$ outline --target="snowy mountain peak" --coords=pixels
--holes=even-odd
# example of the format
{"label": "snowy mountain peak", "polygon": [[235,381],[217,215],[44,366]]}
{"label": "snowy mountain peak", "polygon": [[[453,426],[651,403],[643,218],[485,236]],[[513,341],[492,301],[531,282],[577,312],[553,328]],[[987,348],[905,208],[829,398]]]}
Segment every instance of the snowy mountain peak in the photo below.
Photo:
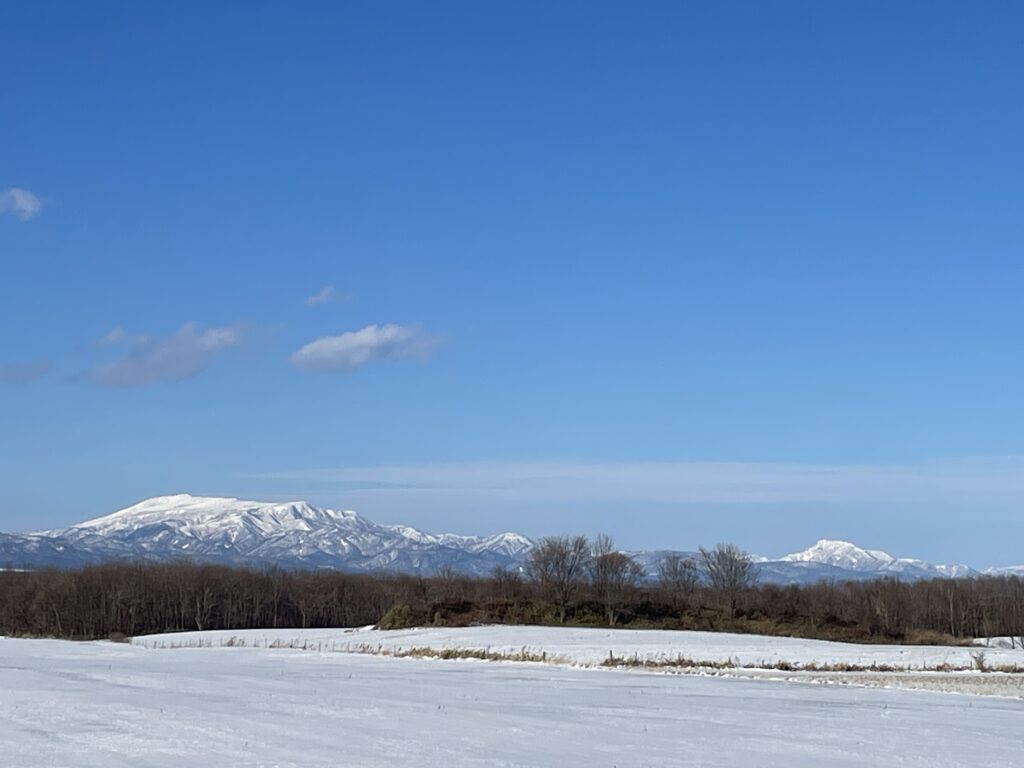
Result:
{"label": "snowy mountain peak", "polygon": [[[150,498],[118,511],[59,530],[17,536],[0,534],[0,564],[28,568],[55,566],[66,567],[113,560],[166,561],[187,558],[230,565],[261,566],[275,564],[285,568],[326,568],[350,571],[385,571],[430,574],[443,569],[476,575],[488,575],[497,567],[520,569],[534,544],[526,536],[508,532],[485,536],[428,533],[409,526],[376,524],[354,512],[316,507],[304,501],[268,502],[179,494]],[[866,549],[847,541],[821,539],[808,549],[776,559],[756,558],[757,577],[767,583],[811,583],[824,580],[863,580],[883,577],[905,580],[974,577],[979,573],[964,565],[935,565],[922,560],[894,557],[883,551]],[[659,564],[669,551],[632,552],[650,578],[656,578]],[[1024,574],[1023,568],[991,569],[991,574]],[[698,553],[678,553],[699,561]]]}
{"label": "snowy mountain peak", "polygon": [[533,544],[518,534],[507,533],[484,537],[426,533],[407,526],[378,525],[352,511],[338,511],[317,507],[303,501],[267,502],[178,494],[148,499],[116,512],[59,530],[35,534],[82,551],[87,559],[139,559],[162,560],[186,557],[233,564],[277,563],[286,567],[335,568],[345,570],[391,570],[429,573],[445,567],[483,576],[498,566],[515,566]]}
{"label": "snowy mountain peak", "polygon": [[965,577],[977,574],[974,570],[964,565],[934,565],[926,561],[912,558],[897,558],[881,550],[868,550],[846,541],[822,539],[806,550],[781,557],[780,562],[799,563],[817,563],[863,574],[892,575],[901,575],[913,577]]}
{"label": "snowy mountain peak", "polygon": [[864,549],[850,542],[838,540],[822,539],[806,550],[784,556],[780,560],[788,562],[815,562],[855,570],[876,570],[892,563],[897,559],[883,551]]}
{"label": "snowy mountain peak", "polygon": [[110,514],[74,525],[67,531],[87,531],[110,533],[130,531],[153,525],[175,525],[187,527],[197,534],[204,532],[211,533],[237,527],[254,526],[268,531],[305,528],[326,523],[346,522],[350,525],[364,521],[353,511],[338,512],[314,507],[303,501],[296,501],[280,503],[248,501],[224,497],[200,497],[187,494],[178,494],[151,498]]}

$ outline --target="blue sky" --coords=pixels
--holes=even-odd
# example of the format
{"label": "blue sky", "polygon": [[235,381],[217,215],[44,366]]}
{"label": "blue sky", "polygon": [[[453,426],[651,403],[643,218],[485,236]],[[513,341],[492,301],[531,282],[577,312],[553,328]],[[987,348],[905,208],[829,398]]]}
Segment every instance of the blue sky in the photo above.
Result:
{"label": "blue sky", "polygon": [[6,76],[0,100],[0,530],[32,530],[94,516],[151,495],[184,491],[270,499],[303,498],[433,530],[613,533],[624,546],[689,546],[726,539],[774,555],[829,535],[908,555],[994,564],[1021,561],[1024,499],[1024,258],[1024,107],[1019,96],[1024,11],[1008,3],[489,3],[175,4],[164,7],[40,2],[5,9],[0,54]]}

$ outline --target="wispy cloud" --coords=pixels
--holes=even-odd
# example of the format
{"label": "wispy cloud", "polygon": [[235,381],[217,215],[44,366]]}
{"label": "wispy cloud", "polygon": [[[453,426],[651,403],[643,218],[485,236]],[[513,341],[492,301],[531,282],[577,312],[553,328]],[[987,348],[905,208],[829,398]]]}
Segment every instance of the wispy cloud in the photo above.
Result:
{"label": "wispy cloud", "polygon": [[233,326],[204,328],[197,323],[186,323],[173,335],[165,337],[132,336],[120,328],[113,329],[97,342],[102,346],[120,346],[126,349],[124,356],[116,360],[95,366],[86,372],[86,379],[99,385],[115,387],[140,387],[161,382],[188,379],[201,373],[226,351],[239,346],[243,340],[243,330]]}
{"label": "wispy cloud", "polygon": [[307,344],[295,352],[290,359],[292,366],[309,371],[351,373],[371,362],[381,360],[414,359],[424,359],[429,356],[439,343],[439,338],[425,333],[416,327],[393,324],[377,325],[373,324],[358,330],[345,332],[336,336],[325,336]]}
{"label": "wispy cloud", "polygon": [[247,476],[250,482],[281,497],[303,496],[325,504],[357,509],[379,519],[441,530],[518,530],[528,535],[609,531],[626,547],[687,549],[715,541],[732,541],[760,554],[781,554],[799,549],[822,537],[845,539],[898,554],[987,565],[1019,562],[1020,509],[1024,507],[1024,457],[1009,457],[884,465],[711,462],[510,461],[366,466],[297,470]]}
{"label": "wispy cloud", "polygon": [[304,303],[308,306],[315,306],[324,304],[338,300],[343,300],[346,296],[337,292],[333,286],[327,285],[322,288],[319,292],[306,298]]}
{"label": "wispy cloud", "polygon": [[139,335],[137,336],[129,335],[122,327],[118,326],[113,328],[96,341],[97,346],[102,347],[115,346],[121,344],[136,344],[143,343],[148,340],[148,337]]}
{"label": "wispy cloud", "polygon": [[0,383],[11,384],[27,383],[43,377],[53,370],[53,364],[48,361],[33,361],[33,362],[13,364],[0,364]]}
{"label": "wispy cloud", "polygon": [[10,187],[0,193],[0,214],[12,214],[22,222],[29,221],[40,213],[43,205],[40,198],[28,190],[17,187]]}
{"label": "wispy cloud", "polygon": [[978,499],[999,497],[1024,502],[1024,457],[895,465],[840,465],[721,462],[484,462],[311,469],[261,475],[266,478],[312,481],[388,491],[414,490],[418,493],[460,493],[570,502],[589,500],[678,504],[791,503],[864,502],[882,499],[891,502],[947,498],[951,495]]}

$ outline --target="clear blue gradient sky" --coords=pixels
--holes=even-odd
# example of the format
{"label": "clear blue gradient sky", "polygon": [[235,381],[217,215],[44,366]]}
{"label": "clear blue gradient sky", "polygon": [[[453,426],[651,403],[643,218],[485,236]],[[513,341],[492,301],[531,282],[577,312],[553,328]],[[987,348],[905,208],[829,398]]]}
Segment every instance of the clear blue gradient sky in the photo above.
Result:
{"label": "clear blue gradient sky", "polygon": [[181,491],[272,499],[303,498],[437,531],[612,532],[624,546],[688,546],[728,539],[768,555],[801,548],[820,536],[843,537],[901,554],[987,565],[1024,561],[1024,319],[1024,46],[1024,9],[1015,3],[657,3],[540,2],[139,4],[37,2],[10,5],[0,25],[0,269],[0,531],[39,530],[103,513],[147,496]]}

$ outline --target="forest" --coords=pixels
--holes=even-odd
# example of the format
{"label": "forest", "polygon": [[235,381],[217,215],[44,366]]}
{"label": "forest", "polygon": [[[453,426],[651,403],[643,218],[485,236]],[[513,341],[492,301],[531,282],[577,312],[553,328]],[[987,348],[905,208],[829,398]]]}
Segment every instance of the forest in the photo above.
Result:
{"label": "forest", "polygon": [[123,638],[157,632],[221,629],[345,627],[375,624],[383,628],[484,623],[560,624],[750,632],[858,642],[959,643],[978,637],[1011,637],[1024,648],[1024,580],[1013,576],[902,582],[894,578],[786,586],[758,584],[751,559],[734,546],[723,544],[701,552],[697,561],[669,555],[654,574],[646,574],[606,536],[590,540],[584,537],[554,537],[540,540],[522,570],[499,569],[486,578],[470,578],[446,569],[429,576],[235,568],[184,560],[172,563],[115,562],[72,570],[0,571],[0,630],[2,634],[81,639]]}

